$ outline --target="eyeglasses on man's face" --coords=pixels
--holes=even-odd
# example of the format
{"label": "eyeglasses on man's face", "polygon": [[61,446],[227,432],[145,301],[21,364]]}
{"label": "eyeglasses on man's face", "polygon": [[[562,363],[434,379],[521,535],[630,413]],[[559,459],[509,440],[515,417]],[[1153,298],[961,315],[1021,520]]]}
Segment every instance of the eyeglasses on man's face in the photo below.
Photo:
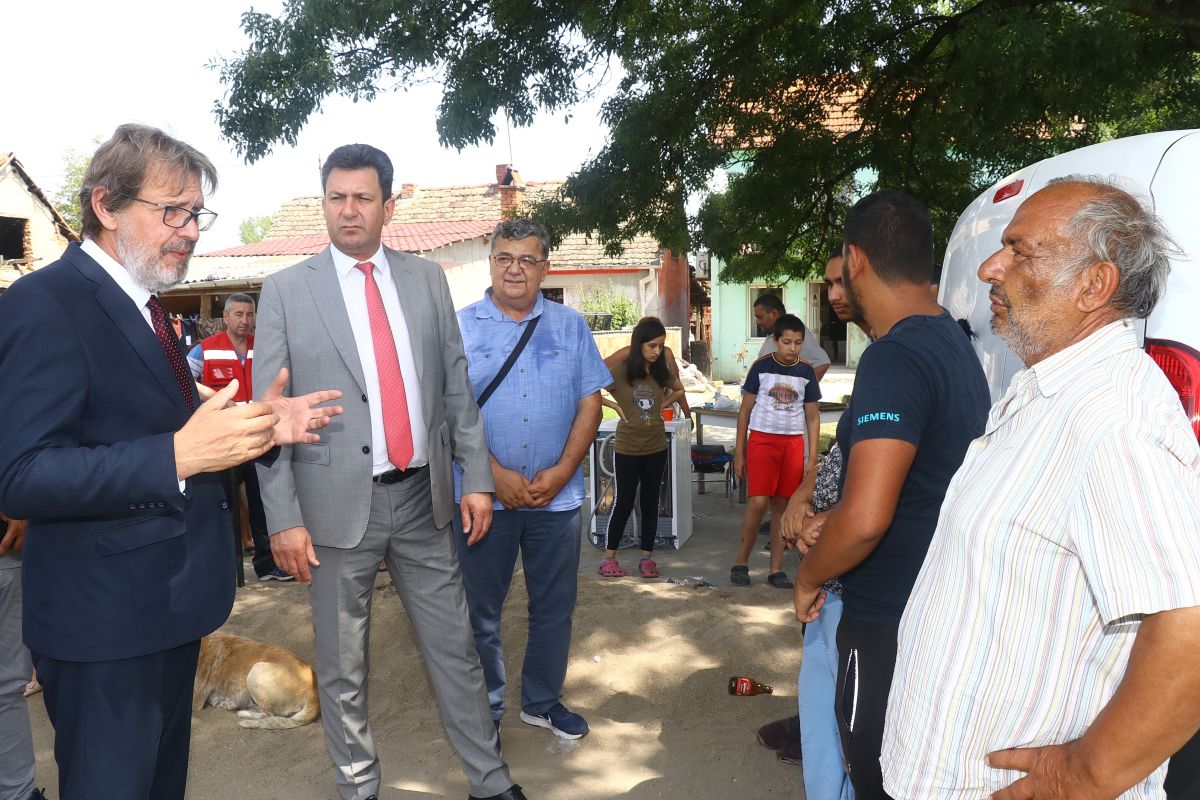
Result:
{"label": "eyeglasses on man's face", "polygon": [[163,213],[163,223],[169,227],[179,229],[184,228],[195,219],[199,231],[206,231],[211,228],[219,214],[202,208],[198,211],[191,211],[184,208],[151,201],[131,195],[122,194],[123,197],[162,209]]}
{"label": "eyeglasses on man's face", "polygon": [[541,266],[548,262],[545,260],[539,260],[527,255],[516,258],[507,254],[491,255],[492,262],[502,269],[508,269],[515,263],[519,265],[522,270],[530,270]]}

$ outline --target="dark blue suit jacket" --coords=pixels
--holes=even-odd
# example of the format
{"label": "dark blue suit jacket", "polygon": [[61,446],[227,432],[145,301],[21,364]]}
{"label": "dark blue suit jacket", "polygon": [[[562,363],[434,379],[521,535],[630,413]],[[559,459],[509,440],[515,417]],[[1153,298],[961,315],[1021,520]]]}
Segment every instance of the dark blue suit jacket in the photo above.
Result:
{"label": "dark blue suit jacket", "polygon": [[232,531],[225,494],[218,474],[192,475],[181,494],[175,472],[173,438],[190,414],[156,336],[130,298],[79,246],[72,243],[59,261],[19,279],[0,298],[0,508],[9,517],[30,519],[24,551],[24,639],[30,649],[40,655],[67,661],[104,661],[146,655],[193,641],[221,626],[231,610],[235,586]]}

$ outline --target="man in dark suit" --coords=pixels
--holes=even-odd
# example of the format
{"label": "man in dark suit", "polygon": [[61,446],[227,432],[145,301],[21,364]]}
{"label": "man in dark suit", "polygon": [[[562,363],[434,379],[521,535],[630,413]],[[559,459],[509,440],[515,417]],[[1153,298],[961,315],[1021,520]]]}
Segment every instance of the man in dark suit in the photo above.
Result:
{"label": "man in dark suit", "polygon": [[278,381],[267,393],[268,402],[226,406],[237,385],[221,390],[202,405],[156,293],[181,282],[199,234],[216,216],[204,208],[203,184],[215,189],[216,170],[203,154],[151,127],[124,124],[94,155],[81,189],[84,243],[70,245],[60,260],[19,280],[0,299],[0,367],[6,387],[0,398],[0,512],[29,520],[23,567],[23,632],[41,681],[55,739],[61,798],[182,799],[187,775],[191,694],[200,637],[219,627],[229,615],[234,594],[229,509],[218,472],[264,454],[276,444],[311,440],[336,409],[310,409],[310,404],[338,396],[327,392],[293,400],[280,397]]}
{"label": "man in dark suit", "polygon": [[[379,149],[356,143],[334,149],[322,168],[323,208],[332,245],[319,254],[269,277],[263,284],[257,327],[255,381],[288,368],[294,392],[318,386],[339,386],[351,401],[320,444],[284,448],[272,466],[258,465],[275,563],[311,587],[317,676],[327,748],[336,768],[337,791],[344,800],[369,800],[380,790],[381,769],[368,719],[367,671],[371,600],[379,564],[385,561],[418,637],[449,740],[461,759],[473,798],[525,800],[500,757],[449,522],[457,511],[469,544],[481,540],[491,523],[493,483],[483,423],[472,395],[460,333],[444,272],[438,264],[384,247],[380,237],[394,210],[392,161]],[[455,507],[451,457],[463,469],[461,509]]]}

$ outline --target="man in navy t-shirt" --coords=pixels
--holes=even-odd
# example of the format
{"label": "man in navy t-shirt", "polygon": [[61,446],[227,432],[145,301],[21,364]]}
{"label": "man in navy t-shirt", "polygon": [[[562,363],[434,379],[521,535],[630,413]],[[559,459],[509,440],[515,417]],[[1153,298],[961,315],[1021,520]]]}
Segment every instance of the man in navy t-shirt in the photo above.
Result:
{"label": "man in navy t-shirt", "polygon": [[877,337],[860,360],[851,401],[839,424],[837,439],[844,456],[841,502],[828,513],[818,543],[801,562],[794,591],[798,616],[804,622],[815,620],[823,598],[819,589],[826,580],[842,575],[844,609],[837,636],[840,663],[836,711],[857,800],[885,799],[879,762],[883,723],[895,660],[899,621],[934,532],[944,493],[970,442],[981,434],[991,400],[980,365],[959,325],[929,295],[933,258],[932,228],[927,212],[914,199],[895,191],[879,191],[858,202],[848,215],[845,231],[844,289],[849,303]]}

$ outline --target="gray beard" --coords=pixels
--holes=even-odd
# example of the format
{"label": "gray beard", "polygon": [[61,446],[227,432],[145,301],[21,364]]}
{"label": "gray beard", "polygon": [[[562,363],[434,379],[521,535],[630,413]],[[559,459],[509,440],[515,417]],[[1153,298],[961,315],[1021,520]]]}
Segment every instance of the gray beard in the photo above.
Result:
{"label": "gray beard", "polygon": [[121,261],[135,282],[146,291],[156,295],[172,288],[184,280],[187,273],[187,261],[175,275],[163,262],[163,257],[169,249],[165,248],[156,254],[132,241],[119,228],[115,238],[116,250]]}
{"label": "gray beard", "polygon": [[1006,296],[998,295],[1006,310],[1007,326],[1002,326],[994,314],[990,322],[992,330],[1022,361],[1026,366],[1049,349],[1047,332],[1036,325],[1026,325],[1013,317],[1013,309]]}

